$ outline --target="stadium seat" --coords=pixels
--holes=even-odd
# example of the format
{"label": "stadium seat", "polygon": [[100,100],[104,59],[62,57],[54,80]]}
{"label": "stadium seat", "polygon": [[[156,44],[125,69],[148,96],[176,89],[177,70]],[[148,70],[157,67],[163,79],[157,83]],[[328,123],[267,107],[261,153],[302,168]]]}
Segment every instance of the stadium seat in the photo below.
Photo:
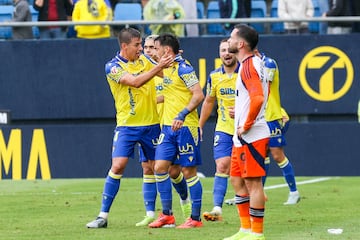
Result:
{"label": "stadium seat", "polygon": [[[1,6],[0,7],[0,22],[7,21],[11,20],[12,18],[13,11],[14,7],[11,5],[3,5]],[[0,27],[0,39],[11,39],[12,35],[12,28],[10,27]]]}
{"label": "stadium seat", "polygon": [[[282,22],[277,22],[275,23],[271,23],[271,32],[274,33],[284,33],[285,31],[284,27],[284,23]],[[274,18],[278,18],[278,0],[273,0],[271,5],[270,16],[270,17]]]}
{"label": "stadium seat", "polygon": [[[115,5],[114,14],[113,12],[114,16],[113,20],[117,21],[122,20],[128,20],[126,21],[135,20],[142,20],[142,7],[140,3],[124,3],[120,2]],[[140,26],[136,25],[132,25],[132,27],[134,27],[140,30],[144,29]],[[121,26],[120,29],[124,27],[125,26]]]}
{"label": "stadium seat", "polygon": [[[257,1],[252,1],[251,6],[251,18],[264,18],[266,15],[267,9],[266,4],[264,0],[255,0]],[[251,23],[253,24],[249,24],[253,27],[259,32],[257,33],[265,33],[265,28],[264,23]]]}
{"label": "stadium seat", "polygon": [[[220,15],[220,11],[218,1],[210,1],[208,4],[207,11],[206,15],[208,19],[216,19],[221,18]],[[221,24],[217,23],[210,23],[212,24],[207,24],[207,34],[210,35],[224,35],[225,33],[225,32]]]}
{"label": "stadium seat", "polygon": [[[319,33],[320,23],[318,22],[309,22],[308,29],[309,27],[309,32],[312,33]],[[318,0],[312,0],[313,5],[314,9],[314,17],[320,17],[321,15],[319,4]]]}
{"label": "stadium seat", "polygon": [[204,3],[200,1],[197,1],[197,18],[199,19],[203,19],[205,16],[205,10]]}
{"label": "stadium seat", "polygon": [[13,1],[11,0],[0,0],[0,5],[13,5]]}
{"label": "stadium seat", "polygon": [[[38,20],[38,11],[34,9],[32,5],[30,5],[30,11],[32,16],[32,20],[33,22],[37,22]],[[33,26],[32,28],[33,30],[33,34],[34,38],[38,39],[40,37],[39,28],[37,26]]]}
{"label": "stadium seat", "polygon": [[[197,17],[198,19],[202,19],[205,18],[205,10],[204,3],[200,1],[197,1]],[[199,24],[199,34],[202,35],[203,35],[204,31],[204,26],[203,24]]]}

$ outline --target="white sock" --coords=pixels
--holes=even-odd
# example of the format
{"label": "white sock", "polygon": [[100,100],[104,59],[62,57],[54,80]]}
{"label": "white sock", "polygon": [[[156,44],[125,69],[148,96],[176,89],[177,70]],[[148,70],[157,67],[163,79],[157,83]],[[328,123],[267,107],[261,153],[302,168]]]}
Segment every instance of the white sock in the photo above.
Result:
{"label": "white sock", "polygon": [[155,216],[155,212],[153,211],[147,211],[146,214],[146,216],[154,218]]}
{"label": "white sock", "polygon": [[184,200],[180,199],[180,204],[183,205],[188,204],[190,202],[189,198],[188,198]]}
{"label": "white sock", "polygon": [[102,218],[107,219],[108,218],[108,214],[110,213],[106,212],[100,212],[98,216]]}
{"label": "white sock", "polygon": [[213,209],[213,211],[218,213],[222,214],[222,208],[219,206],[215,206]]}

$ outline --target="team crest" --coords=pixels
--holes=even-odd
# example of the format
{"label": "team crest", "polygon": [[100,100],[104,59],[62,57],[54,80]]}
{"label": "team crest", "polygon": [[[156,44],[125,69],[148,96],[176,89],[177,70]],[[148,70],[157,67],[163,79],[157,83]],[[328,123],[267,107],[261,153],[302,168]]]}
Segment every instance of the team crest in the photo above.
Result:
{"label": "team crest", "polygon": [[117,74],[119,72],[117,66],[113,66],[110,71],[112,75],[113,74]]}

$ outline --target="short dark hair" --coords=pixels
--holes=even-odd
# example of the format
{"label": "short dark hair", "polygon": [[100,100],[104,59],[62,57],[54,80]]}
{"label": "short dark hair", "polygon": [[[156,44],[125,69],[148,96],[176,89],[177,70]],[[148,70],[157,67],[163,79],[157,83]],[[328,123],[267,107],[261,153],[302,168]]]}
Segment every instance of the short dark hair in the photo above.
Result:
{"label": "short dark hair", "polygon": [[165,33],[160,35],[153,41],[157,41],[159,42],[161,46],[167,46],[171,47],[174,53],[177,54],[179,53],[180,45],[178,38],[175,35],[167,33]]}
{"label": "short dark hair", "polygon": [[124,43],[129,44],[133,38],[141,38],[141,33],[136,29],[129,27],[131,28],[124,28],[119,32],[118,36],[118,40],[119,44],[120,44]]}
{"label": "short dark hair", "polygon": [[256,47],[258,43],[259,38],[258,33],[254,28],[248,25],[244,24],[236,24],[234,28],[238,29],[237,35],[241,38],[242,38],[248,43],[251,50],[254,50]]}
{"label": "short dark hair", "polygon": [[222,39],[220,42],[220,44],[226,42],[228,42],[228,38],[224,38],[226,39]]}

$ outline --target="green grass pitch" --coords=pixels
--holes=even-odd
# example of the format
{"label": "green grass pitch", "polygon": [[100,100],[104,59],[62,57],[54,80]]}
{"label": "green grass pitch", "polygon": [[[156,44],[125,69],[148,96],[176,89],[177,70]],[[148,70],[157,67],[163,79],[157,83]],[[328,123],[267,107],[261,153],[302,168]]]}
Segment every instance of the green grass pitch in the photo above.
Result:
{"label": "green grass pitch", "polygon": [[[121,187],[112,207],[109,217],[109,224],[107,229],[86,229],[85,224],[94,219],[99,212],[104,179],[56,179],[48,181],[22,181],[0,180],[0,239],[9,240],[85,240],[114,239],[137,240],[147,239],[162,240],[175,240],[222,239],[235,233],[239,227],[239,221],[237,216],[236,207],[224,205],[223,210],[223,222],[204,222],[203,228],[195,229],[150,229],[146,227],[135,227],[135,223],[143,219],[144,213],[141,190],[141,179],[129,178],[124,178],[121,183]],[[267,240],[305,240],[360,239],[359,227],[360,209],[360,182],[358,177],[332,177],[323,181],[308,182],[306,181],[320,178],[315,177],[298,177],[299,188],[302,198],[300,203],[294,206],[284,206],[283,202],[287,199],[288,188],[279,186],[285,182],[282,177],[269,177],[266,183],[268,200],[266,204],[265,219],[265,235]],[[203,178],[203,205],[202,212],[212,210],[212,192],[213,178]],[[174,192],[173,209],[178,224],[183,223],[178,197]],[[330,234],[326,231],[331,228],[342,228],[344,232],[340,235]],[[229,183],[226,199],[233,197],[232,188]],[[157,211],[161,208],[158,196]]]}

